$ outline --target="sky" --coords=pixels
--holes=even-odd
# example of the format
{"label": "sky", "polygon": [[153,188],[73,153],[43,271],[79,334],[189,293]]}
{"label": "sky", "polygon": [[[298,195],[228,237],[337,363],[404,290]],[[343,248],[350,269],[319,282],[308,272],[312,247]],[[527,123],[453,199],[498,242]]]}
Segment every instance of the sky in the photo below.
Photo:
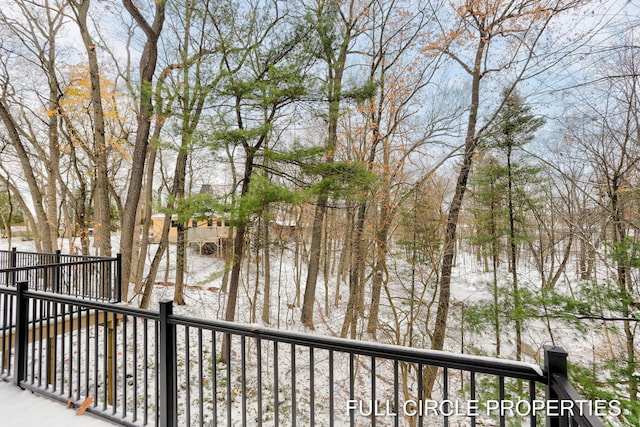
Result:
{"label": "sky", "polygon": [[106,421],[97,418],[87,413],[77,416],[75,410],[67,408],[64,404],[32,393],[26,390],[22,390],[11,383],[0,381],[0,411],[3,427],[38,427],[42,426],[53,427],[104,427],[114,425]]}

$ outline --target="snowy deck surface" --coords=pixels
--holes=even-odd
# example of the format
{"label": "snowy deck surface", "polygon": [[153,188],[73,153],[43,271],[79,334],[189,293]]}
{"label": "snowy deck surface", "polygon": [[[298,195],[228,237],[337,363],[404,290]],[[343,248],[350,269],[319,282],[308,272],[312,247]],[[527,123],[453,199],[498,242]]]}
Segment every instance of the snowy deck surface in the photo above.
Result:
{"label": "snowy deck surface", "polygon": [[14,386],[13,384],[0,381],[0,413],[2,413],[2,419],[1,423],[3,427],[36,427],[40,426],[57,427],[104,427],[114,425],[104,420],[101,420],[89,414],[77,416],[75,410],[69,409],[63,404],[32,393]]}

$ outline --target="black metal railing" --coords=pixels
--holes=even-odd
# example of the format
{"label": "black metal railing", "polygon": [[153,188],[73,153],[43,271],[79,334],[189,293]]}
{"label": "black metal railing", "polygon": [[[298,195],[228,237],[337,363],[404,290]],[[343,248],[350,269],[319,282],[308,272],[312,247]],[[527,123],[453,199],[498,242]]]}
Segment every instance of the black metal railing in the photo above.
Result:
{"label": "black metal railing", "polygon": [[51,254],[45,253],[20,252],[14,248],[10,251],[0,251],[0,285],[14,286],[19,282],[24,281],[28,283],[31,290],[36,290],[74,296],[81,298],[103,301],[119,302],[121,298],[120,293],[120,283],[121,259],[120,255],[113,258],[63,254],[59,251]]}
{"label": "black metal railing", "polygon": [[[446,426],[465,425],[538,426],[603,426],[602,422],[589,410],[566,379],[566,351],[556,347],[545,347],[544,366],[519,362],[334,338],[226,322],[195,319],[173,314],[172,302],[162,302],[157,312],[32,290],[24,281],[16,287],[0,287],[0,319],[2,328],[0,358],[3,362],[0,377],[22,387],[73,405],[92,399],[88,411],[122,425],[199,426],[211,425],[274,426]],[[437,370],[436,382],[430,395],[424,379],[431,368]]]}

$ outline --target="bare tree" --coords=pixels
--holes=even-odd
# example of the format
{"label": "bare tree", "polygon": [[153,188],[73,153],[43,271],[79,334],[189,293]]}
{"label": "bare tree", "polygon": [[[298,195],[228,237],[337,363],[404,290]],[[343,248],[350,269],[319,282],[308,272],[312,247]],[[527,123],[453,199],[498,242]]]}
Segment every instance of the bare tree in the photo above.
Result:
{"label": "bare tree", "polygon": [[636,335],[639,324],[630,316],[636,308],[635,302],[640,294],[636,281],[632,279],[632,271],[639,267],[635,260],[634,249],[637,244],[635,233],[640,227],[636,220],[636,199],[631,190],[639,182],[638,167],[640,163],[640,85],[637,53],[635,49],[621,49],[605,64],[617,71],[614,76],[608,72],[604,73],[605,87],[597,89],[594,95],[584,99],[582,114],[586,115],[583,126],[575,126],[566,130],[572,142],[580,147],[584,161],[590,164],[594,172],[593,190],[590,197],[597,199],[606,218],[603,233],[609,245],[609,256],[612,261],[619,299],[616,304],[623,328],[625,359],[629,399],[637,403],[639,390],[638,380],[633,374],[638,368]]}
{"label": "bare tree", "polygon": [[[362,3],[352,0],[345,2],[332,0],[327,2],[323,1],[314,1],[308,7],[313,20],[313,30],[319,39],[321,56],[327,67],[327,74],[325,85],[328,111],[326,116],[327,130],[327,136],[325,144],[325,162],[330,164],[334,161],[338,142],[338,126],[343,98],[343,79],[347,65],[348,56],[352,53],[353,44],[366,27],[366,13],[373,1]],[[312,228],[308,269],[301,318],[302,323],[309,328],[313,328],[313,311],[315,300],[317,281],[320,269],[323,235],[323,227],[329,199],[329,194],[321,194],[317,197]]]}
{"label": "bare tree", "polygon": [[105,135],[105,122],[101,90],[100,71],[96,50],[96,45],[91,36],[87,18],[91,0],[72,1],[70,3],[87,55],[89,66],[89,73],[91,85],[91,97],[94,126],[93,133],[93,150],[92,155],[95,167],[94,216],[94,241],[98,249],[98,254],[104,256],[111,256],[111,227],[109,179],[108,168],[108,153]]}
{"label": "bare tree", "polygon": [[[46,252],[52,252],[57,247],[58,229],[58,208],[57,185],[59,177],[60,152],[58,118],[59,99],[61,95],[57,64],[58,58],[58,35],[65,23],[65,4],[46,1],[42,4],[35,5],[31,2],[20,1],[15,3],[13,13],[0,12],[0,19],[14,42],[13,46],[7,44],[3,45],[4,54],[15,65],[18,58],[26,58],[22,64],[32,66],[37,83],[45,81],[43,90],[21,94],[14,83],[19,78],[6,66],[2,69],[0,101],[0,117],[19,160],[28,185],[36,216],[37,231],[36,238],[37,247]],[[41,105],[41,110],[36,112],[26,100],[34,93]],[[40,115],[42,109],[48,113],[43,121]],[[38,144],[39,140],[44,140],[47,144]]]}
{"label": "bare tree", "polygon": [[158,53],[158,43],[164,23],[166,0],[159,0],[155,2],[155,11],[153,21],[149,22],[132,0],[122,0],[126,9],[145,35],[146,41],[140,59],[140,78],[139,107],[137,113],[137,128],[127,194],[123,212],[121,231],[120,251],[122,255],[122,295],[127,298],[132,271],[132,254],[134,250],[134,242],[137,238],[136,233],[136,221],[145,169],[153,111],[153,80],[156,68]]}
{"label": "bare tree", "polygon": [[[522,80],[526,78],[543,34],[552,19],[562,12],[578,5],[579,1],[552,0],[543,3],[532,0],[523,0],[504,3],[490,0],[467,0],[453,11],[451,25],[442,19],[440,34],[426,47],[425,52],[442,52],[451,58],[470,78],[470,101],[462,157],[454,192],[449,208],[444,241],[442,268],[440,276],[438,307],[432,337],[432,348],[440,350],[444,348],[451,290],[451,276],[456,248],[458,222],[473,162],[481,137],[503,106],[499,105],[488,118],[483,126],[479,124],[479,114],[482,98],[482,82],[490,74],[511,68],[512,80],[506,91],[508,96]],[[425,394],[430,397],[436,377],[436,369],[428,369],[425,375]],[[502,42],[510,47],[508,55],[503,49],[496,55]]]}

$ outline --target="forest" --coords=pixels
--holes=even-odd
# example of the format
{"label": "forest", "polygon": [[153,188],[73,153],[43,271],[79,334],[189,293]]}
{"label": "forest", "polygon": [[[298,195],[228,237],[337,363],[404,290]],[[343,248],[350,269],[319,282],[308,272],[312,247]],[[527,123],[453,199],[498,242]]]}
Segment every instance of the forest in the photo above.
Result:
{"label": "forest", "polygon": [[[23,225],[38,252],[68,251],[97,256],[122,255],[122,293],[129,303],[148,309],[164,270],[171,266],[171,295],[177,305],[186,305],[188,257],[203,256],[223,266],[217,278],[224,304],[215,317],[274,325],[274,310],[291,312],[298,326],[311,332],[330,317],[336,336],[531,361],[539,358],[541,345],[588,341],[588,353],[575,354],[572,377],[585,397],[621,399],[629,426],[640,421],[640,284],[640,72],[640,5],[637,1],[541,0],[2,0],[0,15],[0,228],[9,248],[19,238],[11,225]],[[216,237],[194,245],[195,230],[203,227],[218,231]],[[277,272],[284,264],[294,270],[293,280],[283,284]],[[273,295],[283,285],[295,295],[286,303]],[[466,299],[473,274],[481,297]],[[427,388],[436,382],[435,373],[427,378]]]}

